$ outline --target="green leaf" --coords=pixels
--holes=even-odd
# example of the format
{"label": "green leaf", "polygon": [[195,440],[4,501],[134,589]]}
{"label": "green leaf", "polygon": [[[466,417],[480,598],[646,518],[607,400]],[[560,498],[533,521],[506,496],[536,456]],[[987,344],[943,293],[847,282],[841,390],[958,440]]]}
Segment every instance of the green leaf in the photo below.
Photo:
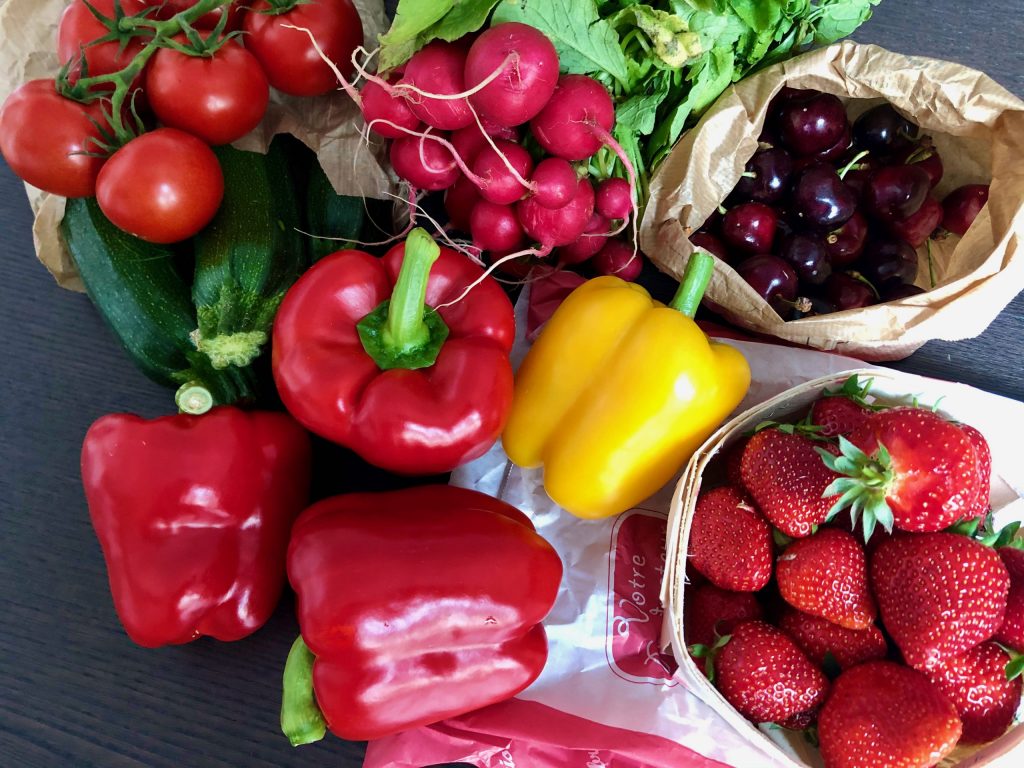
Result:
{"label": "green leaf", "polygon": [[682,67],[705,51],[700,36],[691,30],[686,20],[681,16],[654,9],[648,5],[638,4],[630,8],[635,18],[637,25],[650,40],[654,48],[654,53],[668,67]]}
{"label": "green leaf", "polygon": [[616,130],[621,126],[640,134],[645,135],[651,133],[655,126],[657,109],[669,94],[670,82],[667,77],[661,77],[654,81],[654,91],[650,93],[640,93],[635,95],[616,107]]}
{"label": "green leaf", "polygon": [[400,0],[397,6],[394,20],[387,33],[380,37],[382,48],[394,45],[399,45],[412,42],[422,33],[445,16],[454,6],[454,0]]}
{"label": "green leaf", "polygon": [[729,0],[729,4],[735,14],[747,24],[750,28],[759,33],[768,30],[772,31],[782,18],[784,2],[778,2],[778,0]]}
{"label": "green leaf", "polygon": [[881,0],[830,0],[819,3],[817,7],[820,15],[815,21],[813,43],[820,45],[826,45],[848,36],[872,15],[872,6],[878,5]]}
{"label": "green leaf", "polygon": [[436,39],[453,41],[479,29],[484,25],[491,10],[499,0],[406,0],[400,0],[392,27],[381,38],[380,69],[389,70],[403,63],[422,47]]}
{"label": "green leaf", "polygon": [[483,27],[491,11],[500,0],[456,0],[455,5],[445,17],[429,28],[428,34],[435,38],[447,41],[454,41]]}
{"label": "green leaf", "polygon": [[616,32],[608,22],[600,17],[594,0],[504,0],[495,8],[491,25],[509,21],[516,21],[535,27],[549,37],[558,52],[562,71],[579,74],[607,73],[625,88],[630,86],[625,58]]}
{"label": "green leaf", "polygon": [[1024,655],[1016,655],[1006,666],[1005,671],[1007,680],[1012,680],[1024,673]]}

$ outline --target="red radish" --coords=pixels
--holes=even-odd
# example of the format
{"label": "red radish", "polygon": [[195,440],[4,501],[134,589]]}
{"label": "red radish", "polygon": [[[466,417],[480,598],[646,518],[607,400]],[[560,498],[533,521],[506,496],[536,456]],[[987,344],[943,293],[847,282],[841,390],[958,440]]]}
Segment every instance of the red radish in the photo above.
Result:
{"label": "red radish", "polygon": [[502,139],[519,142],[520,138],[520,133],[518,128],[514,126],[506,126],[495,123],[481,115],[480,118],[480,124],[487,135],[496,139]]}
{"label": "red radish", "polygon": [[563,265],[575,265],[587,261],[603,248],[608,238],[609,223],[605,217],[595,211],[591,216],[583,234],[576,241],[558,249],[558,262]]}
{"label": "red radish", "polygon": [[482,149],[488,146],[487,138],[478,126],[474,123],[451,133],[450,140],[456,152],[467,165],[471,166]]}
{"label": "red radish", "polygon": [[470,215],[470,230],[475,245],[486,251],[511,252],[523,243],[523,230],[513,208],[508,205],[502,205],[481,199],[474,207]]}
{"label": "red radish", "polygon": [[[400,86],[404,85],[412,86],[420,91],[441,96],[449,96],[464,92],[464,80],[465,50],[464,45],[437,40],[430,43],[411,57],[407,64]],[[456,130],[474,123],[473,112],[465,98],[452,99],[434,98],[403,88],[410,110],[427,125],[442,130]]]}
{"label": "red radish", "polygon": [[481,198],[477,187],[464,175],[460,175],[453,185],[446,190],[444,197],[444,206],[449,218],[450,223],[457,229],[466,232],[470,232],[470,216],[474,207]]}
{"label": "red radish", "polygon": [[438,142],[425,138],[406,137],[392,140],[389,154],[391,164],[397,174],[415,187],[432,191],[446,189],[452,186],[459,177],[460,171],[450,151]]}
{"label": "red radish", "polygon": [[390,92],[376,82],[367,81],[360,92],[361,106],[364,121],[371,131],[385,138],[394,139],[405,137],[408,131],[419,131],[422,127],[421,121],[414,115],[406,101]]}
{"label": "red radish", "polygon": [[628,282],[633,282],[640,276],[643,266],[643,256],[638,252],[634,251],[633,247],[625,241],[617,239],[613,239],[608,241],[592,260],[593,267],[599,274],[614,276]]}
{"label": "red radish", "polygon": [[[515,126],[527,122],[543,109],[554,91],[558,81],[559,59],[553,44],[536,28],[516,22],[497,24],[478,36],[469,50],[464,69],[466,86],[471,89],[489,80],[486,84],[470,96],[470,101],[481,115],[500,125]],[[495,71],[501,73],[496,77],[492,76]]]}
{"label": "red radish", "polygon": [[566,205],[575,195],[577,184],[577,177],[576,172],[572,165],[565,159],[556,157],[547,157],[538,163],[532,174],[531,180],[534,186],[534,197],[539,204],[547,208],[556,209]]}
{"label": "red radish", "polygon": [[629,183],[624,179],[615,177],[602,180],[597,187],[595,204],[599,213],[608,219],[624,219],[629,217],[633,209],[633,202]]}
{"label": "red radish", "polygon": [[584,232],[593,212],[594,200],[594,190],[588,178],[578,180],[576,193],[571,201],[561,208],[552,210],[540,205],[533,196],[519,202],[516,208],[520,223],[529,237],[539,242],[546,251],[558,246],[567,245],[577,240]]}
{"label": "red radish", "polygon": [[480,149],[472,163],[472,171],[482,179],[483,183],[480,188],[480,193],[483,198],[497,204],[508,205],[522,198],[528,190],[509,169],[509,163],[521,179],[528,177],[533,169],[533,163],[529,152],[522,146],[513,142],[499,139],[495,142],[494,147],[486,146]]}
{"label": "red radish", "polygon": [[614,124],[614,107],[611,97],[601,83],[585,75],[566,75],[561,77],[551,98],[531,122],[531,131],[543,148],[552,155],[573,161],[589,158],[608,143],[606,139]]}

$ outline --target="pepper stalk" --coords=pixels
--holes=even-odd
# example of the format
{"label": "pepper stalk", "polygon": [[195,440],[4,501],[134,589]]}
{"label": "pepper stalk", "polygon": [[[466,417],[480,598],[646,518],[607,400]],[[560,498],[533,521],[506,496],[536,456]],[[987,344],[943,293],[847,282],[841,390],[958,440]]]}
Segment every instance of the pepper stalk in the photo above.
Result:
{"label": "pepper stalk", "polygon": [[283,677],[283,687],[280,720],[282,732],[288,737],[292,746],[300,746],[318,741],[326,736],[326,723],[315,696],[312,679],[312,670],[315,656],[299,635],[294,642],[287,657]]}

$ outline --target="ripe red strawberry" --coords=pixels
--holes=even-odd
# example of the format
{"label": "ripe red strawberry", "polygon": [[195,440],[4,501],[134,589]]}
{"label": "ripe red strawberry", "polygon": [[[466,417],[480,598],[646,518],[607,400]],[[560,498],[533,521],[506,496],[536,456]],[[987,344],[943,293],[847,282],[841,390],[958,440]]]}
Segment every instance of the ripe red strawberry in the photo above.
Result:
{"label": "ripe red strawberry", "polygon": [[759,621],[750,621],[738,625],[714,661],[715,683],[722,694],[735,709],[754,722],[784,722],[802,713],[813,713],[821,706],[828,692],[828,679],[807,658],[795,643],[781,630]]}
{"label": "ripe red strawberry", "polygon": [[731,633],[737,624],[745,621],[762,619],[763,609],[753,594],[749,592],[735,592],[721,589],[711,584],[686,591],[684,634],[687,646],[698,645],[713,646],[717,638]]}
{"label": "ripe red strawberry", "polygon": [[1024,550],[1011,546],[999,547],[997,551],[1010,576],[1010,588],[1007,600],[1007,607],[1004,621],[995,635],[994,639],[1020,653],[1024,653]]}
{"label": "ripe red strawberry", "polygon": [[937,687],[956,707],[963,725],[961,743],[984,743],[995,739],[1004,733],[1011,723],[1021,699],[1022,683],[1020,677],[1008,681],[1005,669],[1011,657],[994,642],[986,642],[973,647],[964,654],[945,661],[926,673]]}
{"label": "ripe red strawberry", "polygon": [[814,441],[798,433],[790,434],[772,426],[760,431],[751,437],[741,459],[741,473],[743,484],[767,519],[776,527],[789,536],[798,538],[810,535],[814,527],[824,522],[837,497],[825,495],[825,491],[838,477],[837,473],[825,465],[815,448]]}
{"label": "ripe red strawberry", "polygon": [[802,731],[808,728],[815,723],[817,716],[817,712],[803,712],[795,715],[778,724],[782,727],[792,730]]}
{"label": "ripe red strawberry", "polygon": [[935,765],[953,750],[961,734],[961,723],[955,707],[922,673],[889,661],[870,661],[847,670],[833,683],[831,695],[819,714],[818,727],[821,754],[826,768],[922,768]]}
{"label": "ripe red strawberry", "polygon": [[768,523],[747,497],[732,487],[722,486],[703,493],[698,499],[692,521],[688,547],[689,561],[715,585],[727,590],[751,592],[761,590],[771,578],[773,553],[771,529]]}
{"label": "ripe red strawberry", "polygon": [[877,610],[869,589],[864,549],[850,533],[834,528],[823,528],[810,537],[794,541],[777,559],[776,577],[780,594],[792,606],[806,613],[826,619],[848,629],[861,630],[872,625],[877,615]]}
{"label": "ripe red strawberry", "polygon": [[840,437],[841,457],[822,456],[826,464],[845,476],[830,487],[829,492],[842,494],[842,506],[851,506],[855,516],[861,511],[865,518],[865,532],[870,534],[876,521],[908,531],[931,532],[945,529],[975,509],[980,489],[980,477],[977,455],[970,439],[959,427],[927,409],[911,407],[899,407],[876,412],[846,440]]}
{"label": "ripe red strawberry", "polygon": [[968,510],[964,515],[964,519],[984,518],[990,510],[990,494],[992,463],[992,457],[990,447],[981,432],[969,425],[961,424],[960,428],[968,438],[975,450],[977,459],[979,492],[972,510]]}
{"label": "ripe red strawberry", "polygon": [[1010,580],[1007,571],[995,550],[965,536],[949,533],[895,536],[879,546],[872,557],[869,570],[871,582],[884,625],[909,665],[922,670],[928,670],[992,637],[1002,624],[1006,609]]}
{"label": "ripe red strawberry", "polygon": [[887,644],[880,630],[874,624],[862,630],[846,629],[825,619],[787,607],[778,625],[788,634],[816,665],[821,666],[825,664],[827,654],[831,654],[840,668],[844,670],[866,661],[885,658],[887,651]]}
{"label": "ripe red strawberry", "polygon": [[843,396],[827,396],[817,401],[813,404],[810,415],[811,424],[821,427],[820,435],[827,437],[834,437],[840,435],[848,436],[867,421],[872,411],[849,397]]}

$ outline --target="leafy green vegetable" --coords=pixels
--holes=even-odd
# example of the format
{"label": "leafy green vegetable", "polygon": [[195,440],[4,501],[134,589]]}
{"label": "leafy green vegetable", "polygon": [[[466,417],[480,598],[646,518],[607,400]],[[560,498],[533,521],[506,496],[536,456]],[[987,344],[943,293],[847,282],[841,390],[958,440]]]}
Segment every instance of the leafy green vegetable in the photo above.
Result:
{"label": "leafy green vegetable", "polygon": [[[395,67],[432,39],[454,40],[487,24],[516,21],[532,25],[549,37],[558,51],[562,72],[593,75],[609,88],[617,105],[613,134],[635,166],[641,191],[646,192],[648,176],[669,151],[687,127],[692,126],[729,85],[755,70],[796,55],[812,45],[826,45],[852,33],[882,0],[649,0],[645,4],[634,0],[400,0],[392,29],[381,40],[381,67],[387,69]],[[594,157],[590,169],[599,176],[627,175],[624,167],[608,149]]]}
{"label": "leafy green vegetable", "polygon": [[506,1],[497,5],[492,18],[492,24],[514,21],[530,25],[544,33],[556,47],[562,71],[581,74],[606,73],[624,86],[628,85],[625,57],[614,29],[598,15],[598,10],[593,0],[519,0],[512,2]]}

